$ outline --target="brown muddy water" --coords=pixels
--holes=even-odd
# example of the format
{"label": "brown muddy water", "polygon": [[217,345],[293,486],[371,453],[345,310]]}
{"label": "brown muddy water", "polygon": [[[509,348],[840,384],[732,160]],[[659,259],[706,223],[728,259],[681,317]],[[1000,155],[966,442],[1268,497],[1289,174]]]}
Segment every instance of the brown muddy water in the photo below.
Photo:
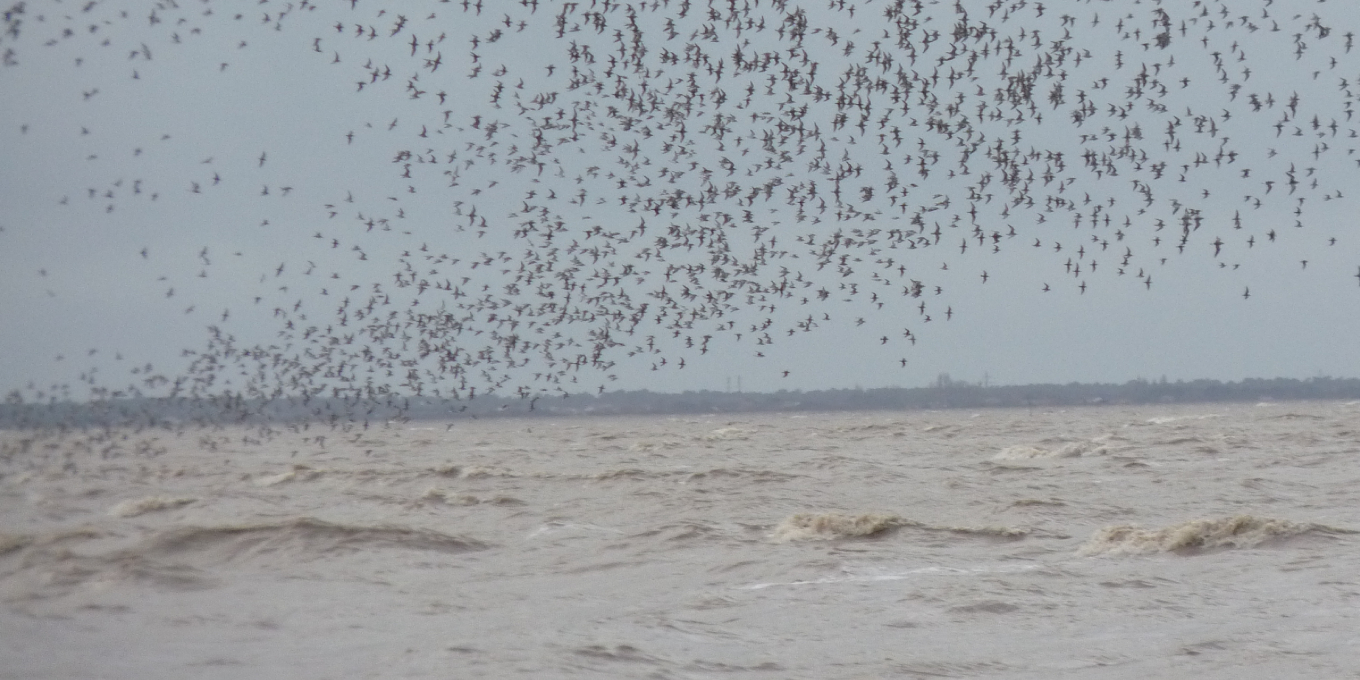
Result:
{"label": "brown muddy water", "polygon": [[492,420],[402,424],[350,433],[315,429],[243,444],[244,429],[42,436],[0,431],[0,678],[1206,678],[1360,678],[1360,489],[1360,402],[1070,409]]}

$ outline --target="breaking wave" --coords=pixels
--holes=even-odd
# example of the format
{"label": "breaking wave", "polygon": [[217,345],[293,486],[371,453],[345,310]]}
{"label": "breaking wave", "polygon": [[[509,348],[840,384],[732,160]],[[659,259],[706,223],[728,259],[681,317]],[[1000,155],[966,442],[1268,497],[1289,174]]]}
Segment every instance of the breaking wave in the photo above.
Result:
{"label": "breaking wave", "polygon": [[442,477],[471,480],[502,479],[526,479],[606,482],[610,481],[675,479],[681,483],[727,479],[757,482],[780,482],[795,479],[801,475],[765,469],[733,468],[721,467],[698,471],[684,468],[650,469],[631,467],[608,469],[597,472],[565,472],[517,470],[491,466],[464,466],[451,465],[431,470],[434,474]]}
{"label": "breaking wave", "polygon": [[460,470],[456,467],[452,469],[460,471],[453,473],[443,473],[447,476],[457,476],[461,478],[468,479],[505,478],[510,478],[524,476],[519,473],[502,468],[491,466],[469,466]]}
{"label": "breaking wave", "polygon": [[71,546],[103,536],[89,529],[42,535],[0,535],[0,557],[10,564],[0,574],[0,601],[60,596],[90,586],[105,588],[114,583],[135,584],[169,590],[192,590],[212,587],[217,582],[210,572],[228,562],[261,561],[271,568],[382,548],[458,553],[489,548],[488,544],[430,530],[399,526],[352,526],[305,517],[278,523],[177,528],[161,532],[128,547],[94,554],[75,552]]}
{"label": "breaking wave", "polygon": [[1221,549],[1254,547],[1270,541],[1308,534],[1336,535],[1356,532],[1312,523],[1298,523],[1286,520],[1239,515],[1232,517],[1209,519],[1197,519],[1158,529],[1146,529],[1133,525],[1109,526],[1098,530],[1077,553],[1084,556],[1168,553],[1190,553]]}
{"label": "breaking wave", "polygon": [[153,512],[173,509],[194,503],[197,499],[190,497],[168,497],[152,496],[139,499],[132,499],[121,502],[111,508],[108,513],[110,516],[129,518]]}
{"label": "breaking wave", "polygon": [[507,506],[518,506],[527,505],[524,501],[510,496],[500,495],[483,498],[470,494],[462,494],[452,490],[436,488],[430,488],[421,496],[422,500],[437,502],[450,505],[468,506],[472,505],[485,504]]}
{"label": "breaking wave", "polygon": [[1186,420],[1203,420],[1223,417],[1221,414],[1202,414],[1199,415],[1163,416],[1150,418],[1143,422],[1148,425],[1163,425]]}
{"label": "breaking wave", "polygon": [[14,534],[0,533],[0,557],[30,548],[44,548],[57,546],[76,541],[85,541],[100,537],[99,533],[91,529],[77,529],[44,534]]}
{"label": "breaking wave", "polygon": [[1065,445],[1056,449],[1048,449],[1031,446],[1013,446],[1003,449],[992,457],[992,461],[1008,461],[1078,457],[1092,449],[1084,443],[1075,443]]}
{"label": "breaking wave", "polygon": [[1078,457],[1086,455],[1103,455],[1111,452],[1111,441],[1122,439],[1114,436],[1103,436],[1089,440],[1063,443],[1059,440],[1060,445],[1052,448],[1024,445],[1012,446],[1002,449],[990,459],[996,461],[1018,461],[1040,459],[1049,459]]}
{"label": "breaking wave", "polygon": [[459,553],[489,548],[488,544],[431,530],[395,525],[364,526],[330,523],[307,516],[283,522],[205,527],[185,527],[170,530],[148,539],[139,550],[144,553],[160,556],[182,555],[188,553],[211,556],[226,561],[269,555],[306,559],[318,559],[332,554],[357,552],[373,548],[392,548],[450,553]]}
{"label": "breaking wave", "polygon": [[885,534],[903,528],[910,528],[919,530],[1012,539],[1027,535],[1027,530],[1004,527],[937,526],[930,525],[889,513],[869,513],[857,515],[847,515],[835,513],[798,513],[787,518],[778,525],[771,534],[771,539],[777,542],[812,540],[832,540],[870,537]]}
{"label": "breaking wave", "polygon": [[699,438],[700,441],[705,441],[709,442],[718,441],[740,441],[750,439],[751,435],[756,434],[751,430],[732,426],[715,429]]}
{"label": "breaking wave", "polygon": [[305,465],[293,465],[293,469],[284,472],[255,479],[254,484],[261,487],[269,487],[293,481],[309,481],[319,477],[324,473]]}
{"label": "breaking wave", "polygon": [[147,585],[172,590],[190,590],[211,587],[212,579],[190,565],[165,563],[135,550],[122,550],[96,555],[80,554],[72,549],[78,545],[106,536],[91,529],[78,529],[39,535],[0,535],[0,557],[10,563],[0,575],[0,600],[10,601],[38,599],[63,595],[88,584],[104,589],[119,583]]}
{"label": "breaking wave", "polygon": [[645,440],[635,442],[629,446],[629,450],[640,452],[649,452],[659,450],[669,450],[679,448],[685,445],[681,442],[670,440],[661,440],[657,441]]}
{"label": "breaking wave", "polygon": [[462,494],[452,490],[436,488],[429,488],[421,497],[422,500],[442,503],[448,505],[460,505],[464,506],[480,504],[481,500],[477,496],[469,494]]}
{"label": "breaking wave", "polygon": [[800,540],[827,540],[873,536],[894,530],[903,526],[918,524],[892,514],[878,513],[870,513],[853,516],[832,513],[828,514],[800,513],[788,517],[774,529],[771,539],[781,542]]}

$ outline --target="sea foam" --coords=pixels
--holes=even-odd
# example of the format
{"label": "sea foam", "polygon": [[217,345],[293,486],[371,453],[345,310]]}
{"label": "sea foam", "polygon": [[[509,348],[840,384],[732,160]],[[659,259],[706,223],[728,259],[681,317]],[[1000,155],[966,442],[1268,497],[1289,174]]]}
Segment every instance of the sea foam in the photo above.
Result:
{"label": "sea foam", "polygon": [[1104,555],[1169,553],[1190,553],[1209,550],[1254,547],[1270,541],[1308,534],[1338,534],[1355,532],[1313,523],[1299,523],[1287,520],[1257,517],[1250,515],[1239,515],[1231,517],[1204,519],[1196,519],[1157,529],[1147,529],[1134,525],[1118,525],[1105,527],[1099,530],[1077,552],[1085,556]]}

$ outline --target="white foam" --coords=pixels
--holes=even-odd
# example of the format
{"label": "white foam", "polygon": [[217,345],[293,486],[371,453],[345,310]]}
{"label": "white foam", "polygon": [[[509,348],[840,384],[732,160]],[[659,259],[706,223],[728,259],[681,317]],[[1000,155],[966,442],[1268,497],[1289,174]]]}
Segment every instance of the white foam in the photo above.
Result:
{"label": "white foam", "polygon": [[1222,414],[1203,414],[1205,415],[1167,416],[1163,416],[1151,418],[1146,420],[1146,424],[1160,425],[1187,420],[1202,420],[1222,417]]}
{"label": "white foam", "polygon": [[128,518],[152,512],[178,508],[196,502],[197,499],[189,497],[169,497],[153,496],[139,499],[132,499],[121,502],[111,508],[108,513],[112,516]]}
{"label": "white foam", "polygon": [[1044,566],[1040,564],[1017,564],[1019,565],[962,567],[930,566],[898,571],[859,573],[847,573],[842,575],[813,579],[783,582],[766,582],[737,586],[736,590],[761,590],[774,587],[785,587],[850,583],[866,583],[908,580],[914,577],[934,575],[969,575],[1003,573],[1020,573],[1036,570]]}

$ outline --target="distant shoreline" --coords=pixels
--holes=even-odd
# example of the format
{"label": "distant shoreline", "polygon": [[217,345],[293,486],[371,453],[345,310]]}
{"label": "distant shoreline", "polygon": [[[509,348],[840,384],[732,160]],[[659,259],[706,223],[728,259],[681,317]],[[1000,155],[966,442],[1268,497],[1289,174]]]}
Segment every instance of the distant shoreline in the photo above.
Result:
{"label": "distant shoreline", "polygon": [[661,393],[644,390],[530,398],[488,396],[462,401],[392,395],[380,401],[312,398],[253,400],[234,397],[207,399],[171,398],[118,398],[85,403],[63,402],[32,404],[14,400],[0,405],[0,429],[84,427],[210,425],[285,423],[357,424],[378,425],[388,421],[447,421],[469,418],[716,414],[787,412],[905,411],[998,408],[1045,408],[1112,405],[1145,405],[1360,399],[1360,378],[1248,379],[1233,383],[1213,380],[1167,381],[1135,380],[1120,384],[1085,383],[991,386],[955,381],[943,375],[933,386],[910,388],[841,389],[763,393],[704,391]]}

